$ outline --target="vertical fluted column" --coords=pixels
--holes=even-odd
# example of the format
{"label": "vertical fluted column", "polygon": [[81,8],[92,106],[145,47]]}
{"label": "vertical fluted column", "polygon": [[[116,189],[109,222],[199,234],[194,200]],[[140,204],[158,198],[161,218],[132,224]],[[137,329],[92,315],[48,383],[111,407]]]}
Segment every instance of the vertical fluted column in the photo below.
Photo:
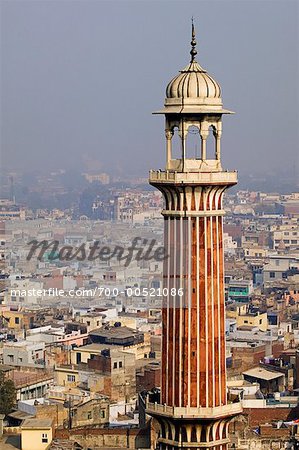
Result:
{"label": "vertical fluted column", "polygon": [[201,140],[201,158],[204,162],[207,158],[207,152],[206,147],[207,143],[207,139],[209,135],[209,131],[208,126],[204,121],[201,126],[200,132]]}
{"label": "vertical fluted column", "polygon": [[[201,189],[191,189],[184,187],[171,189],[167,186],[168,210],[164,212],[164,221],[165,245],[168,256],[164,263],[164,287],[169,293],[163,300],[162,319],[162,403],[170,406],[185,407],[214,407],[226,404],[225,332],[223,268],[222,208],[221,201],[224,188],[220,186],[207,186]],[[187,211],[182,211],[183,206]],[[180,289],[183,295],[179,295]]]}
{"label": "vertical fluted column", "polygon": [[217,124],[217,128],[218,129],[214,130],[214,136],[216,141],[215,144],[215,159],[220,162],[221,158],[221,144],[222,128],[222,124],[223,123],[219,122]]}
{"label": "vertical fluted column", "polygon": [[165,130],[166,144],[166,168],[169,168],[169,164],[172,158],[172,143],[173,131],[169,130]]}

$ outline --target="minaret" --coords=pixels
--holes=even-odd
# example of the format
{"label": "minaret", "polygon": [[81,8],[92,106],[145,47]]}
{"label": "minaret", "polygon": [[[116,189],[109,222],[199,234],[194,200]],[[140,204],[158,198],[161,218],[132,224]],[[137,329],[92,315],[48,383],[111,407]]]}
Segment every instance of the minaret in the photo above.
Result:
{"label": "minaret", "polygon": [[[165,199],[164,220],[164,242],[168,257],[164,263],[163,277],[164,283],[162,314],[162,372],[160,402],[147,402],[147,412],[158,420],[160,425],[159,450],[200,449],[226,450],[228,441],[228,424],[232,417],[241,412],[240,403],[228,403],[226,384],[225,319],[223,235],[223,217],[224,213],[222,201],[224,191],[237,183],[237,172],[222,169],[220,148],[222,129],[222,115],[232,113],[223,109],[220,86],[196,61],[196,43],[194,25],[192,20],[191,61],[167,86],[164,110],[156,112],[165,116],[166,154],[166,170],[150,170],[149,183],[161,191]],[[189,128],[197,130],[200,155],[192,156],[188,143]],[[177,160],[173,157],[172,141],[175,129],[178,130],[181,152]],[[213,154],[208,156],[207,141],[210,133],[213,139]]]}

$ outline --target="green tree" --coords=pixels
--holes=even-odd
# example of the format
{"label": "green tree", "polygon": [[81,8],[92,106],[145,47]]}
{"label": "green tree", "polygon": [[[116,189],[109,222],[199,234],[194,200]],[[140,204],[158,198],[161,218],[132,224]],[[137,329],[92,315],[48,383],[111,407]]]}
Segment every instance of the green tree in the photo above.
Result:
{"label": "green tree", "polygon": [[5,415],[9,414],[12,410],[12,409],[16,402],[16,393],[15,386],[13,381],[5,378],[4,374],[1,370],[0,373],[0,413]]}

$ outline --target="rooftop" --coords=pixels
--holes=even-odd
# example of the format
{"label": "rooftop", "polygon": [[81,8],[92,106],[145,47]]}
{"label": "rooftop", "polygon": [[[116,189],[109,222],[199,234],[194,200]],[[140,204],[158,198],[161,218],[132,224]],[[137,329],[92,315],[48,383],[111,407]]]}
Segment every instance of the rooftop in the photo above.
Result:
{"label": "rooftop", "polygon": [[267,381],[269,381],[280,378],[284,376],[284,374],[264,369],[264,368],[259,367],[255,367],[255,368],[249,370],[245,372],[243,372],[243,375]]}
{"label": "rooftop", "polygon": [[48,371],[40,370],[35,370],[31,371],[25,370],[12,370],[14,371],[10,372],[9,379],[13,380],[14,384],[17,389],[23,387],[23,386],[32,385],[38,383],[42,381],[51,380],[53,379],[53,373]]}
{"label": "rooftop", "polygon": [[140,332],[138,331],[125,326],[121,326],[117,327],[113,326],[115,327],[111,327],[107,328],[105,327],[93,330],[89,333],[92,335],[97,335],[102,337],[111,338],[116,338],[114,337],[121,338],[125,338],[132,337],[132,335],[140,334]]}
{"label": "rooftop", "polygon": [[23,429],[43,429],[50,428],[52,427],[53,419],[41,419],[29,418],[31,419],[26,419],[23,423],[21,427]]}

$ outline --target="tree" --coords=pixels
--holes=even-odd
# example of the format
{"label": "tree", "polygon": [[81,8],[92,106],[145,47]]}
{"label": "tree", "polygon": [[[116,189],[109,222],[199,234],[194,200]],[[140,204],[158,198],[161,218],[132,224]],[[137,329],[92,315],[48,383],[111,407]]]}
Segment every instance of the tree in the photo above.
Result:
{"label": "tree", "polygon": [[10,413],[16,401],[16,391],[15,386],[13,381],[5,378],[4,374],[1,370],[0,373],[0,413],[6,415]]}

